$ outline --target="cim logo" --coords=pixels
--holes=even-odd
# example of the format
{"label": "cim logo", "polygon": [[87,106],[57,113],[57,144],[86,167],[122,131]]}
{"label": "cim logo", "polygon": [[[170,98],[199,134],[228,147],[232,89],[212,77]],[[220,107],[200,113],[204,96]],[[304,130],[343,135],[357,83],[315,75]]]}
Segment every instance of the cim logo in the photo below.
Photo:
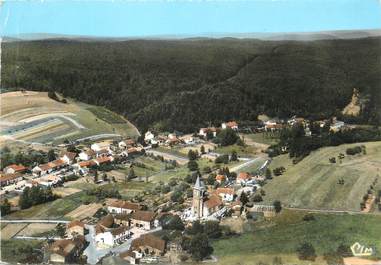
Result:
{"label": "cim logo", "polygon": [[354,256],[358,257],[359,256],[370,256],[374,254],[374,249],[372,247],[368,247],[364,246],[357,242],[350,247],[352,252]]}

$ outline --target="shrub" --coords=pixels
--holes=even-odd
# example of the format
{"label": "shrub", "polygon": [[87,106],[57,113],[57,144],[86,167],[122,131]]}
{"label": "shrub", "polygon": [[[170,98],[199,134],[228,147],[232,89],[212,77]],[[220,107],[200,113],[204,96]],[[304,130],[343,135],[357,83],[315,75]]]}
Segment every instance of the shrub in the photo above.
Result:
{"label": "shrub", "polygon": [[362,150],[361,146],[356,146],[352,148],[347,148],[346,150],[346,154],[349,155],[355,155],[362,152]]}
{"label": "shrub", "polygon": [[314,261],[316,258],[316,253],[314,247],[309,243],[303,243],[302,245],[297,248],[297,250],[298,256],[300,260],[307,260]]}

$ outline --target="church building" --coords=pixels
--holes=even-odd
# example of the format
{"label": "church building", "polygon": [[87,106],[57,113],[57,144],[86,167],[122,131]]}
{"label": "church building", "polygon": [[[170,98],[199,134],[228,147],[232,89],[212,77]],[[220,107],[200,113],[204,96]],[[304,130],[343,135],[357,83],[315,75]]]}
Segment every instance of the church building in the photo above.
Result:
{"label": "church building", "polygon": [[192,213],[195,218],[200,219],[205,218],[211,215],[220,209],[223,205],[223,203],[221,199],[218,195],[213,194],[209,196],[205,189],[205,187],[203,183],[200,179],[199,177],[198,177],[195,184],[193,188],[193,194]]}

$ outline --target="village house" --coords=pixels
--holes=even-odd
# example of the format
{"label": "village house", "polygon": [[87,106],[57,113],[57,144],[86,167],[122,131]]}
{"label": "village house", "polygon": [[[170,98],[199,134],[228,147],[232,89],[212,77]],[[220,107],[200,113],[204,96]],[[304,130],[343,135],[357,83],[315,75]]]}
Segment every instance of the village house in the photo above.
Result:
{"label": "village house", "polygon": [[165,254],[166,246],[166,241],[152,234],[144,234],[138,238],[133,240],[131,244],[131,250],[141,250],[139,251],[145,255],[154,256],[159,257],[164,255]]}
{"label": "village house", "polygon": [[138,264],[140,263],[140,259],[143,257],[143,253],[140,252],[135,250],[129,250],[125,252],[123,252],[120,254],[120,258],[130,263],[131,264]]}
{"label": "village house", "polygon": [[244,185],[252,179],[252,176],[247,172],[240,172],[237,177],[236,179],[236,183],[242,185]]}
{"label": "village house", "polygon": [[222,205],[223,207],[223,205],[222,201],[218,195],[213,194],[209,196],[207,196],[207,192],[205,191],[205,187],[199,177],[198,177],[195,184],[193,188],[192,214],[193,218],[200,219],[205,218],[219,210]]}
{"label": "village house", "polygon": [[64,161],[65,163],[70,165],[71,164],[75,162],[75,158],[77,157],[77,153],[71,152],[67,152],[63,153],[60,157],[60,159]]}
{"label": "village house", "polygon": [[95,240],[98,247],[109,247],[122,243],[128,239],[131,235],[130,230],[129,232],[129,227],[125,226],[120,226],[116,228],[111,229],[107,229],[101,226],[96,225],[96,233]]}
{"label": "village house", "polygon": [[23,180],[23,178],[22,174],[18,173],[5,173],[7,174],[1,173],[0,178],[0,186],[2,187],[7,186],[13,184],[15,184]]}
{"label": "village house", "polygon": [[94,160],[94,161],[98,166],[102,164],[110,163],[115,160],[114,159],[112,156],[107,156],[105,157],[99,157]]}
{"label": "village house", "polygon": [[298,123],[300,124],[303,124],[304,126],[305,122],[305,119],[301,117],[293,116],[292,118],[287,121],[287,122],[290,126],[294,126],[293,125]]}
{"label": "village house", "polygon": [[209,127],[207,128],[201,128],[199,131],[199,135],[203,137],[207,137],[208,134],[213,135],[211,136],[216,137],[218,131],[217,128],[213,127]]}
{"label": "village house", "polygon": [[332,122],[330,126],[330,131],[336,132],[340,130],[344,127],[345,127],[345,123],[342,121],[337,120],[337,119],[335,116],[332,120]]}
{"label": "village house", "polygon": [[238,123],[235,121],[228,121],[230,122],[222,123],[221,125],[222,129],[230,128],[236,131],[238,131]]}
{"label": "village house", "polygon": [[101,141],[103,142],[99,142],[91,144],[90,149],[96,152],[98,152],[105,149],[106,150],[111,151],[111,143],[108,141]]}
{"label": "village house", "polygon": [[158,220],[155,220],[156,214],[155,212],[147,211],[136,211],[131,214],[131,226],[133,226],[144,229],[145,230],[150,230],[153,228],[158,226]]}
{"label": "village house", "polygon": [[85,232],[85,224],[82,222],[78,220],[75,220],[67,224],[67,229],[66,229],[68,237],[72,238],[73,237],[80,236],[84,236]]}
{"label": "village house", "polygon": [[230,202],[234,200],[234,197],[235,193],[234,189],[230,188],[218,188],[215,190],[215,194],[219,196],[224,202]]}
{"label": "village house", "polygon": [[3,169],[4,173],[9,174],[20,173],[24,173],[27,169],[26,167],[20,164],[16,165],[17,164],[11,164],[13,165],[9,165]]}
{"label": "village house", "polygon": [[66,264],[71,263],[75,263],[78,257],[80,257],[83,250],[85,246],[85,239],[82,235],[73,239],[68,239],[58,240],[53,243],[49,248],[50,252],[50,262],[57,263],[64,263]]}
{"label": "village house", "polygon": [[120,141],[118,144],[118,148],[122,150],[124,150],[130,147],[134,147],[136,146],[136,142],[132,139],[125,139],[127,140]]}
{"label": "village house", "polygon": [[114,217],[114,222],[119,225],[122,226],[131,226],[131,220],[130,222],[131,215],[126,213],[121,213],[123,214],[116,214]]}
{"label": "village house", "polygon": [[62,181],[61,177],[53,175],[45,175],[43,176],[32,180],[39,185],[47,187],[52,187],[57,185],[61,183]]}
{"label": "village house", "polygon": [[215,179],[217,183],[218,182],[220,184],[223,182],[225,182],[227,178],[225,177],[227,176],[222,175],[218,174],[220,175],[216,175]]}
{"label": "village house", "polygon": [[113,154],[111,150],[110,152],[108,149],[102,149],[96,152],[96,156],[97,158],[101,157],[105,157],[109,156]]}
{"label": "village house", "polygon": [[266,132],[267,131],[274,131],[279,130],[283,128],[283,125],[279,119],[271,119],[273,120],[269,120],[264,122]]}
{"label": "village house", "polygon": [[77,163],[73,165],[74,172],[78,174],[85,175],[89,174],[88,173],[88,168],[90,168],[97,165],[97,163],[93,160],[89,160],[85,161],[82,161]]}
{"label": "village house", "polygon": [[153,133],[151,131],[147,131],[145,134],[144,141],[147,143],[151,143],[152,145],[152,141],[153,141],[155,137]]}
{"label": "village house", "polygon": [[63,168],[67,166],[67,165],[64,160],[58,159],[53,161],[52,161],[45,164],[41,164],[33,168],[32,171],[33,175],[38,176],[40,176],[52,173],[52,172]]}
{"label": "village house", "polygon": [[85,161],[92,159],[96,157],[96,152],[91,149],[88,149],[90,150],[80,152],[78,156],[80,160]]}
{"label": "village house", "polygon": [[144,209],[143,208],[143,206],[137,203],[135,203],[124,201],[118,200],[110,203],[107,207],[108,212],[112,214],[129,214],[135,211]]}

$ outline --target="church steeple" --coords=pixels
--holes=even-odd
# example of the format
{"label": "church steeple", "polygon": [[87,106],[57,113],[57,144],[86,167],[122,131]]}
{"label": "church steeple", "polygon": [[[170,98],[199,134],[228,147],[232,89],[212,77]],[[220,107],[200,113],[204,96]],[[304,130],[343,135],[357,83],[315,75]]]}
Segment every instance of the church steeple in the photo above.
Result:
{"label": "church steeple", "polygon": [[193,216],[197,218],[201,218],[203,216],[204,198],[204,193],[205,189],[203,184],[199,177],[199,175],[196,180],[195,184],[193,188],[193,197],[192,208]]}

